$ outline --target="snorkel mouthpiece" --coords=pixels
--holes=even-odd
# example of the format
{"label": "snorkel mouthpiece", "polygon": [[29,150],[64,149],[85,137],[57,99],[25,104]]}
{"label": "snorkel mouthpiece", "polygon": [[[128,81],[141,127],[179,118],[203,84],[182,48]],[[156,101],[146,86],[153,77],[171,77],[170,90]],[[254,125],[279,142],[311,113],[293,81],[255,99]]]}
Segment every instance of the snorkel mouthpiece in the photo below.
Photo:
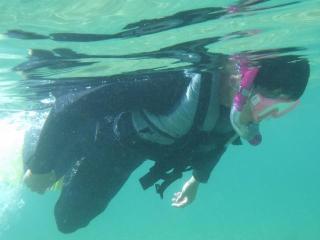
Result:
{"label": "snorkel mouthpiece", "polygon": [[235,130],[239,135],[241,137],[247,140],[250,144],[255,146],[260,144],[262,140],[262,137],[259,130],[259,124],[255,123],[251,123],[247,125],[241,123],[240,118],[241,111],[237,110],[236,106],[233,106],[231,110],[230,117],[231,122],[233,127]]}
{"label": "snorkel mouthpiece", "polygon": [[249,134],[247,139],[250,144],[254,146],[255,146],[259,145],[262,141],[262,135],[260,134],[259,125],[260,124],[256,124],[252,123],[253,124],[249,124],[248,128]]}
{"label": "snorkel mouthpiece", "polygon": [[240,115],[248,99],[250,92],[252,88],[253,82],[258,72],[258,68],[254,67],[248,67],[247,62],[243,59],[241,59],[233,58],[238,61],[239,65],[239,70],[242,76],[238,92],[237,93],[234,98],[232,107],[230,115],[230,119],[233,127],[238,134],[243,138],[247,140],[250,144],[255,146],[261,143],[262,139],[259,129],[259,125],[255,123],[251,123],[247,125],[241,123],[240,119]]}

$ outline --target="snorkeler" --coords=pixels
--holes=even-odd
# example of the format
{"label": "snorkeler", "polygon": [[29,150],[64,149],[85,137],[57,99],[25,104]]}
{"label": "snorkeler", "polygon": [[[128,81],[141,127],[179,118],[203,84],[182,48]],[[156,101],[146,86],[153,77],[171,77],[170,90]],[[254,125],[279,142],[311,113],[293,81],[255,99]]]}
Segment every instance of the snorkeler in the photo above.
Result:
{"label": "snorkeler", "polygon": [[73,93],[57,99],[36,141],[35,150],[26,161],[25,184],[33,191],[42,193],[53,184],[63,177],[63,184],[61,194],[55,206],[55,217],[59,230],[64,233],[70,233],[88,225],[91,220],[104,211],[108,204],[126,182],[132,172],[147,159],[155,160],[155,165],[139,180],[144,189],[154,185],[161,196],[170,184],[181,177],[184,171],[192,168],[192,176],[172,199],[172,207],[185,207],[195,199],[199,183],[206,183],[212,171],[227,148],[228,144],[241,144],[241,138],[253,145],[258,145],[262,140],[259,125],[265,118],[278,117],[290,111],[295,107],[306,88],[309,76],[309,64],[306,59],[296,56],[272,56],[254,61],[241,55],[237,56],[216,55],[215,64],[210,71],[194,69],[171,70],[118,78],[103,85],[77,93]]}

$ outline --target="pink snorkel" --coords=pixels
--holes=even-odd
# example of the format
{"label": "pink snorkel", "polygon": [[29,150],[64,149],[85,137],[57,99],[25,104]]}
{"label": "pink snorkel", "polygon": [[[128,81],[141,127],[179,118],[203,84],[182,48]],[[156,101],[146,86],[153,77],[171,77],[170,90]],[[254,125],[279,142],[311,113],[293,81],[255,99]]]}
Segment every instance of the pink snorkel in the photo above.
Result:
{"label": "pink snorkel", "polygon": [[240,115],[242,111],[244,106],[247,102],[254,80],[258,72],[258,67],[249,67],[246,60],[238,56],[234,56],[233,59],[237,61],[238,63],[239,72],[241,73],[241,80],[240,84],[239,89],[233,100],[233,103],[230,115],[230,119],[233,127],[238,134],[243,138],[247,140],[251,145],[257,145],[261,143],[262,137],[259,131],[259,125],[256,123],[251,123],[247,125],[241,123],[240,119]]}

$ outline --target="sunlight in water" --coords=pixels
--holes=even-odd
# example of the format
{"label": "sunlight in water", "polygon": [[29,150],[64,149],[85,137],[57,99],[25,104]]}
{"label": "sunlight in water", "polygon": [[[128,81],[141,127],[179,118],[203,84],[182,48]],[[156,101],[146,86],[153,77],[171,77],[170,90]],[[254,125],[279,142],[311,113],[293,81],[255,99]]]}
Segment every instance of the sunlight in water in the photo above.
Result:
{"label": "sunlight in water", "polygon": [[0,140],[0,196],[0,237],[2,232],[10,227],[8,223],[9,219],[13,212],[16,212],[24,206],[24,202],[21,196],[21,188],[22,190],[21,182],[22,170],[21,157],[22,147],[26,126],[22,126],[20,123],[15,120],[19,116],[12,116],[5,119],[0,119],[0,133],[1,131]]}

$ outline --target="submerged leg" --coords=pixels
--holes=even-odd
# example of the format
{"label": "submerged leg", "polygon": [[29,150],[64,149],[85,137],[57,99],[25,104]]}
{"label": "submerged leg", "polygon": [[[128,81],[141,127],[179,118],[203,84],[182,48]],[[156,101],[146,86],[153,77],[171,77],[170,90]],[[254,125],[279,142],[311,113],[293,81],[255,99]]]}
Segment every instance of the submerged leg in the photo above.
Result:
{"label": "submerged leg", "polygon": [[127,151],[119,146],[108,146],[103,152],[99,149],[95,147],[91,149],[89,154],[76,163],[69,176],[65,180],[64,186],[60,197],[55,207],[55,216],[57,225],[60,231],[64,233],[70,233],[75,231],[88,225],[91,220],[104,211],[108,204],[121,188],[134,170],[142,163],[142,159]]}

